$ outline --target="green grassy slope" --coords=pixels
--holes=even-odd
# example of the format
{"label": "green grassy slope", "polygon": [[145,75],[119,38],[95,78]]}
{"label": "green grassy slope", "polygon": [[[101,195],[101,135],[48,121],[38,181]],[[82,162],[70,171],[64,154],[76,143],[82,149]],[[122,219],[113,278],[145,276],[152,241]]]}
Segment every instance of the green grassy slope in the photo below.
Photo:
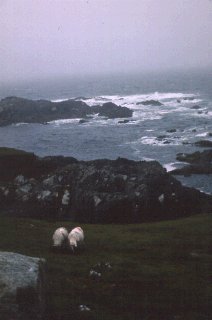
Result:
{"label": "green grassy slope", "polygon": [[[208,215],[200,215],[180,220],[138,225],[82,225],[86,235],[85,248],[75,255],[71,255],[67,253],[56,254],[50,250],[51,238],[54,230],[62,225],[70,229],[76,226],[69,222],[51,222],[23,219],[14,219],[0,216],[0,250],[16,252],[32,256],[44,257],[47,261],[47,276],[48,284],[47,289],[48,303],[46,315],[46,319],[57,320],[79,319],[112,320],[203,320],[210,319],[212,308],[212,287],[210,282],[212,278],[212,217]],[[89,276],[89,271],[99,262],[110,262],[112,269],[102,270],[102,277],[98,280],[92,280]],[[90,311],[79,311],[79,305],[84,304],[90,307]]]}

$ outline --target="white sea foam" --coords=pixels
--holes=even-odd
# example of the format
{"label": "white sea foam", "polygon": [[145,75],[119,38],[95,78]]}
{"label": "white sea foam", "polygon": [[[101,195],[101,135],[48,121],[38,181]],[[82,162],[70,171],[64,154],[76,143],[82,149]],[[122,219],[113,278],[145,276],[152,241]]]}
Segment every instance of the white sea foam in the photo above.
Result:
{"label": "white sea foam", "polygon": [[62,124],[70,124],[79,123],[80,119],[81,118],[75,118],[73,119],[63,119],[55,120],[47,122],[49,124],[61,125]]}
{"label": "white sea foam", "polygon": [[143,136],[143,137],[139,139],[140,143],[146,145],[144,144],[151,145],[161,146],[174,145],[180,145],[181,143],[179,139],[180,138],[172,138],[168,137],[163,139],[160,139],[157,137]]}
{"label": "white sea foam", "polygon": [[207,137],[208,136],[208,132],[202,132],[204,133],[197,134],[196,137]]}
{"label": "white sea foam", "polygon": [[68,98],[64,98],[66,99],[57,99],[51,100],[51,102],[56,103],[66,101],[70,99]]}
{"label": "white sea foam", "polygon": [[[107,102],[111,102],[123,107],[125,106],[133,111],[133,117],[131,118],[133,121],[127,124],[134,125],[147,120],[160,120],[165,116],[170,113],[183,113],[189,115],[203,116],[202,114],[198,114],[197,111],[190,108],[193,104],[202,101],[198,95],[193,94],[189,93],[173,92],[153,92],[153,93],[130,95],[109,95],[97,96],[90,98],[82,99],[84,98],[79,98],[78,100],[84,101],[88,106],[102,105]],[[97,122],[93,120],[98,120],[99,125],[112,125],[121,121],[118,119],[111,121],[103,119],[99,119],[96,114],[92,121],[85,122],[85,125],[96,125]],[[159,101],[163,105],[159,106],[144,105],[141,103],[148,100],[152,100]],[[65,120],[59,120],[55,123],[57,124],[74,123],[79,120],[74,119],[74,120],[69,119]],[[68,99],[57,99],[52,102],[58,102],[68,100]],[[207,116],[211,116],[211,112],[207,112]],[[77,99],[72,97],[71,99]]]}
{"label": "white sea foam", "polygon": [[175,162],[171,162],[173,163],[168,163],[163,165],[163,167],[167,170],[165,171],[170,172],[176,169],[177,169],[176,164]]}
{"label": "white sea foam", "polygon": [[15,123],[11,125],[17,127],[25,125],[29,125],[29,123],[21,122],[19,123]]}
{"label": "white sea foam", "polygon": [[[155,100],[164,102],[168,100],[180,100],[180,102],[187,103],[196,103],[201,101],[201,99],[197,98],[196,99],[197,95],[189,93],[171,92],[155,92],[151,93],[144,94],[128,95],[123,96],[117,95],[110,95],[96,96],[91,98],[81,99],[80,98],[77,100],[81,100],[85,102],[89,105],[92,106],[98,104],[103,104],[106,102],[111,102],[115,103],[119,105],[126,105],[134,104],[148,100]],[[71,99],[76,99],[76,97],[71,97],[67,98],[61,99],[56,99],[50,100],[53,102],[58,102],[65,101]],[[190,98],[187,100],[186,98]],[[189,100],[191,98],[193,99]]]}
{"label": "white sea foam", "polygon": [[170,163],[164,164],[163,167],[168,171],[166,172],[170,172],[176,169],[181,168],[185,165],[187,164],[184,162],[172,162]]}
{"label": "white sea foam", "polygon": [[150,162],[151,161],[155,161],[155,159],[146,157],[142,157],[142,160],[145,161]]}
{"label": "white sea foam", "polygon": [[[165,93],[153,92],[155,93],[144,94],[130,95],[124,96],[112,95],[97,97],[89,98],[91,99],[82,100],[90,106],[98,105],[102,105],[106,102],[112,102],[123,107],[126,107],[134,111],[133,116],[134,119],[143,121],[148,120],[155,120],[163,118],[163,116],[169,113],[178,112],[190,112],[187,106],[190,104],[196,103],[202,101],[199,99],[194,99],[197,97],[193,94],[186,93]],[[155,100],[160,102],[163,104],[160,106],[144,105],[141,103],[148,100]],[[194,98],[191,100],[183,100],[187,98]],[[178,102],[181,98],[180,103]]]}

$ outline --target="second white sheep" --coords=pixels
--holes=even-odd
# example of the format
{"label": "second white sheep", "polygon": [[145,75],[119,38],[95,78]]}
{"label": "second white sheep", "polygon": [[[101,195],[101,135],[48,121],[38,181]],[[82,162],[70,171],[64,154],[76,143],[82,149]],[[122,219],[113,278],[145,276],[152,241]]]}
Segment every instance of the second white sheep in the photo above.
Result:
{"label": "second white sheep", "polygon": [[74,251],[78,246],[79,245],[83,243],[84,239],[84,233],[81,227],[75,227],[77,228],[72,229],[70,233],[68,235],[68,239],[69,245],[72,251],[74,252]]}

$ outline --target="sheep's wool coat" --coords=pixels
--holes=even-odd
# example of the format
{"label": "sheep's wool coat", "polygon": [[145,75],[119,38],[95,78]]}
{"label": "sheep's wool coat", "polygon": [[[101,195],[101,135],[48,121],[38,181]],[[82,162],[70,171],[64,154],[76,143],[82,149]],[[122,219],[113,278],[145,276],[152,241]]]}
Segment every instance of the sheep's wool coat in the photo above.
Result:
{"label": "sheep's wool coat", "polygon": [[56,229],[54,233],[52,238],[53,242],[53,246],[56,247],[60,247],[68,237],[68,232],[65,228],[61,227],[57,229]]}
{"label": "sheep's wool coat", "polygon": [[78,243],[83,242],[84,238],[84,233],[81,227],[77,227],[75,228],[69,233],[68,237],[70,245],[73,246],[77,247]]}

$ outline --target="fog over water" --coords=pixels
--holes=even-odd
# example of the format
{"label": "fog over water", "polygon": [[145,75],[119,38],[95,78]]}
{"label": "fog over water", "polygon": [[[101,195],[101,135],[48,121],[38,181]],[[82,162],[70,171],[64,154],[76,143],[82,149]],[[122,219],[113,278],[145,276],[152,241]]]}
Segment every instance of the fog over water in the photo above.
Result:
{"label": "fog over water", "polygon": [[212,0],[179,0],[175,1],[165,0],[53,0],[0,0],[0,30],[1,48],[0,60],[1,84],[10,81],[49,78],[63,76],[74,77],[78,75],[140,72],[168,70],[177,70],[195,68],[207,68],[212,67]]}

